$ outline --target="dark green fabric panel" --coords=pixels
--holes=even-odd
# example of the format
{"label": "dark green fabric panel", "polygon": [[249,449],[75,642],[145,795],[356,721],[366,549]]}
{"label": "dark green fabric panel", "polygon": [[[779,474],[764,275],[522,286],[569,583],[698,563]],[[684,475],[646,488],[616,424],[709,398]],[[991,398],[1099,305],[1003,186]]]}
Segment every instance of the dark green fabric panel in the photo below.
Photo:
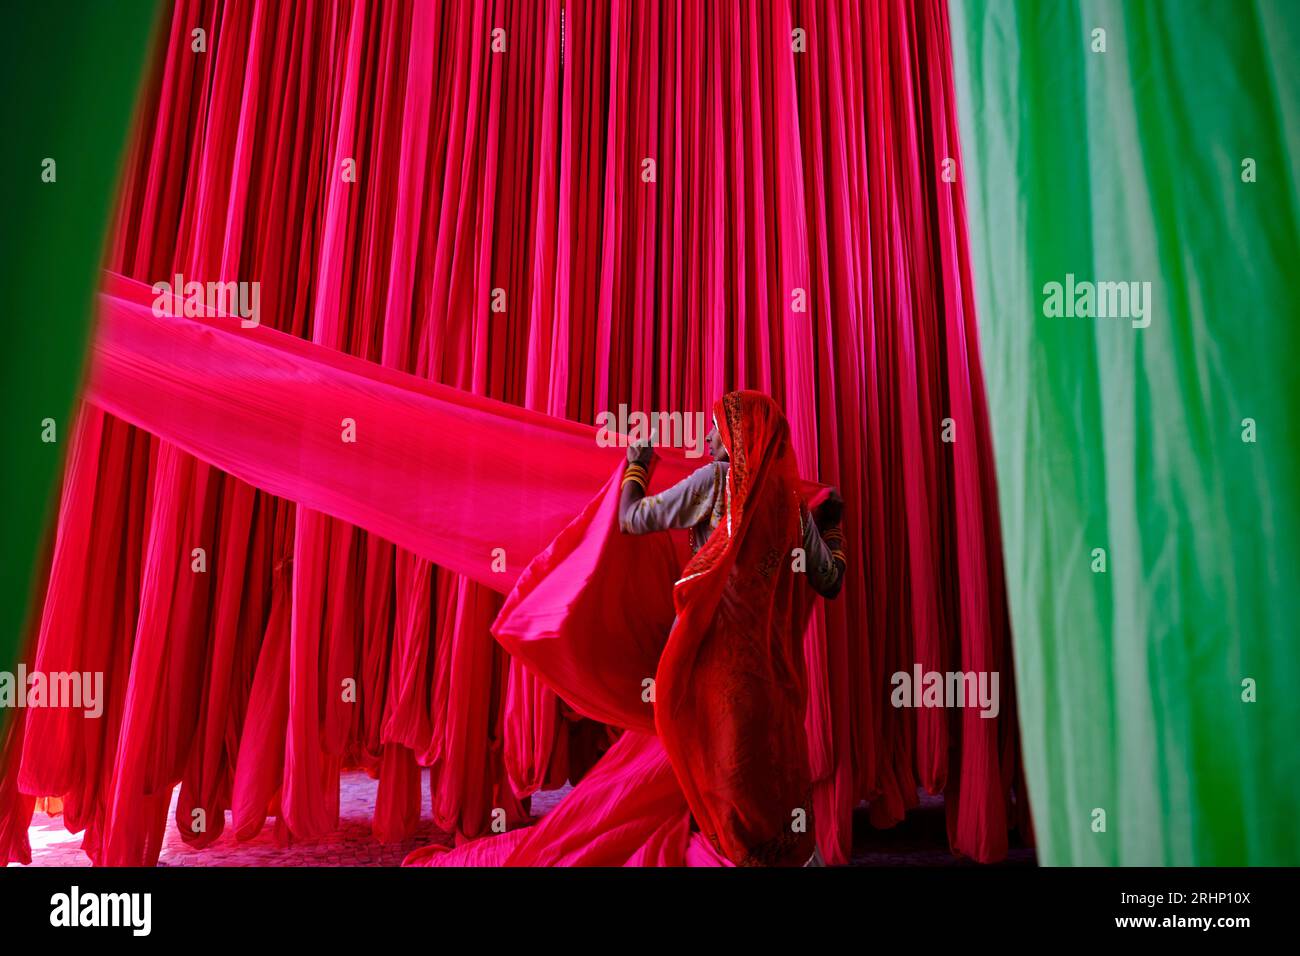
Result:
{"label": "dark green fabric panel", "polygon": [[[11,669],[27,612],[34,573],[57,498],[57,482],[71,432],[70,418],[85,352],[91,300],[127,132],[154,20],[153,0],[103,3],[43,1],[6,7],[0,38],[0,108],[5,141],[2,151],[4,199],[0,233],[0,284],[4,297],[4,341],[0,351],[5,412],[0,417],[0,447],[5,450],[0,475],[0,498],[6,505],[0,533],[0,669]],[[57,442],[42,442],[42,420],[55,419]],[[55,159],[55,182],[42,182],[43,159]]]}
{"label": "dark green fabric panel", "polygon": [[[1300,5],[1286,0],[1112,0],[951,0],[953,51],[961,118],[965,189],[999,482],[1026,764],[1042,862],[1050,864],[1300,864],[1296,795],[1300,793],[1300,427],[1300,315],[1295,285],[1300,278]],[[1150,326],[1136,328],[1132,318],[1046,316],[1045,285],[1081,281],[1151,282]],[[1257,681],[1257,702],[1242,701],[1246,679]],[[1241,180],[1246,157],[1256,163],[1257,182]],[[1105,549],[1106,572],[1093,571],[1095,547]],[[1255,422],[1256,442],[1243,441],[1243,418]],[[1106,52],[1092,49],[1097,28],[1105,29]],[[1105,832],[1094,829],[1095,810],[1105,810]]]}

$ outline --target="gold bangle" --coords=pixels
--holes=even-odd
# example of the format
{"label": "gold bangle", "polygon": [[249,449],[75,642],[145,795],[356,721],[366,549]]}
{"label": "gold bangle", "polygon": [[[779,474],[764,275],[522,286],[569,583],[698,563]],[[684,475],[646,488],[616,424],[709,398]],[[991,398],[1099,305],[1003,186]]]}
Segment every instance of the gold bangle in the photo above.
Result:
{"label": "gold bangle", "polygon": [[633,474],[627,474],[623,479],[620,488],[626,487],[629,483],[633,483],[639,486],[643,492],[646,490],[646,484],[644,479],[640,476]]}

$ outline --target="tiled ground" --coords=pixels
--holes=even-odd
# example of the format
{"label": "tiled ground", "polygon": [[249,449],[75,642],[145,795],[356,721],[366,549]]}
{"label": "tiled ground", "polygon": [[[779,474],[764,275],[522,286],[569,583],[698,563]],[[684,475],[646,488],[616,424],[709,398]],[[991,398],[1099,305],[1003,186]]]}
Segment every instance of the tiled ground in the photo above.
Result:
{"label": "tiled ground", "polygon": [[[369,827],[378,783],[359,771],[344,774],[340,797],[341,829],[326,842],[277,846],[271,824],[254,840],[238,844],[228,829],[215,844],[199,852],[188,847],[170,824],[159,863],[168,866],[396,866],[411,849],[444,839],[428,820],[427,776],[425,797],[425,818],[415,836],[400,844],[382,845],[375,840]],[[948,852],[942,798],[923,796],[921,806],[911,812],[903,824],[889,831],[873,830],[866,821],[864,810],[855,817],[855,845],[852,864],[859,866],[943,866],[972,864],[956,859]],[[61,818],[36,813],[30,832],[34,866],[87,866],[90,862],[80,848],[81,836],[66,833]],[[533,800],[534,813],[545,814],[568,792],[563,790],[536,795]],[[1013,849],[1006,863],[1010,865],[1034,865],[1033,850]]]}

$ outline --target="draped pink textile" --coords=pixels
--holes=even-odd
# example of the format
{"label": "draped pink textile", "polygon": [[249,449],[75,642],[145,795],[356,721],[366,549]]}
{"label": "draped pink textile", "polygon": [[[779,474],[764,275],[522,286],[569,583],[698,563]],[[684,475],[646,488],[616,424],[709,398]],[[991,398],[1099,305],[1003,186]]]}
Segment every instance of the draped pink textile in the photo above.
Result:
{"label": "draped pink textile", "polygon": [[[947,794],[953,850],[986,861],[1004,855],[1018,767],[1013,701],[1004,698],[1000,718],[889,707],[889,675],[898,670],[996,668],[1011,683],[996,504],[959,189],[941,176],[945,159],[960,161],[943,0],[751,3],[402,0],[178,0],[161,25],[108,248],[102,360],[152,353],[150,375],[182,393],[202,367],[241,384],[217,405],[251,431],[235,462],[203,444],[232,422],[190,417],[191,433],[157,434],[97,373],[73,430],[48,579],[28,657],[43,670],[103,670],[108,708],[99,721],[65,710],[33,710],[11,725],[0,766],[0,857],[25,860],[29,795],[63,796],[65,821],[98,864],[153,864],[168,824],[198,847],[232,829],[247,838],[272,818],[283,839],[325,838],[336,822],[338,773],[353,765],[379,775],[375,834],[401,840],[419,819],[419,774],[428,769],[436,825],[467,838],[488,832],[494,807],[523,822],[528,794],[583,776],[612,736],[496,642],[489,631],[510,581],[598,491],[618,455],[589,441],[597,412],[617,408],[704,411],[728,388],[760,388],[784,408],[804,477],[842,488],[851,566],[842,599],[816,611],[805,641],[810,696],[807,721],[818,842],[831,863],[847,859],[852,808],[866,798],[875,825],[897,823],[922,787]],[[178,272],[192,280],[260,282],[262,329],[224,332],[197,318],[162,347],[123,283],[169,280]],[[475,447],[477,416],[489,401],[517,407],[521,440]],[[365,460],[365,467],[302,468],[285,485],[259,469],[324,450]],[[256,412],[258,375],[300,388],[278,419]],[[462,447],[418,423],[441,410],[467,427]],[[472,502],[438,498],[439,472],[480,490]],[[500,534],[507,570],[496,573],[474,535]],[[656,759],[625,732],[614,762]],[[348,397],[311,383],[320,369],[355,388]],[[264,366],[239,351],[271,340]],[[357,443],[341,442],[341,418],[356,419]],[[174,784],[182,787],[175,821],[165,819]],[[191,50],[193,28],[207,30],[207,51]],[[510,522],[491,522],[494,507],[514,509]],[[334,692],[352,678],[355,700]]]}
{"label": "draped pink textile", "polygon": [[433,845],[409,853],[404,866],[732,866],[701,833],[690,831],[690,810],[659,738],[634,731],[625,732],[579,785],[535,826],[518,828],[451,849]]}
{"label": "draped pink textile", "polygon": [[[624,449],[599,445],[595,427],[559,419],[418,378],[264,327],[243,328],[238,319],[221,315],[184,317],[180,299],[158,316],[150,286],[108,273],[100,295],[100,318],[85,395],[91,403],[253,486],[362,528],[504,595],[525,567],[583,509],[625,455]],[[703,463],[701,447],[694,462],[681,448],[663,447],[653,484],[666,488]]]}
{"label": "draped pink textile", "polygon": [[[654,676],[674,618],[672,584],[684,562],[684,549],[665,534],[639,538],[620,533],[617,513],[623,467],[619,466],[589,503],[519,577],[491,630],[513,657],[588,716],[626,730],[577,785],[539,824],[463,843],[453,849],[434,844],[409,853],[405,866],[732,866],[701,833],[690,831],[690,812],[684,790],[654,726],[654,707],[643,682]],[[662,471],[652,478],[652,488],[664,484]]]}

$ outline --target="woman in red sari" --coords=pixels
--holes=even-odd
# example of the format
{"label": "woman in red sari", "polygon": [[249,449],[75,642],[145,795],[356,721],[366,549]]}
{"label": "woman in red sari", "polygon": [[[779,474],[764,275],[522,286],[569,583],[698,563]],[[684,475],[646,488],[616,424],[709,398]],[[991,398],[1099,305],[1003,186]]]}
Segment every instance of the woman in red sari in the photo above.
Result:
{"label": "woman in red sari", "polygon": [[[804,723],[807,695],[802,643],[814,593],[837,595],[846,568],[839,525],[843,503],[833,491],[813,517],[801,495],[788,422],[770,397],[750,390],[729,393],[716,404],[710,446],[715,460],[665,491],[645,497],[653,454],[647,447],[630,448],[617,504],[617,529],[633,534],[690,527],[693,554],[672,589],[674,620],[654,671],[653,722],[629,715],[623,736],[562,802],[536,825],[455,848],[429,847],[409,855],[407,865],[804,865],[817,861],[811,816],[811,780]],[[551,625],[535,643],[504,638],[509,626],[493,627],[499,638],[566,697],[583,697],[579,679],[597,689],[636,672],[569,647],[564,625]],[[521,579],[523,592],[542,593],[541,580],[563,572],[563,561],[583,550],[575,541],[609,534],[600,497]],[[612,566],[633,574],[626,548],[606,538],[593,550]],[[510,618],[514,595],[501,615]],[[539,618],[555,617],[548,605]],[[584,622],[577,635],[593,630]]]}
{"label": "woman in red sari", "polygon": [[677,619],[656,673],[655,727],[685,792],[694,822],[721,853],[739,865],[799,865],[813,858],[810,774],[804,725],[807,697],[802,638],[811,608],[809,588],[830,598],[839,592],[845,565],[839,524],[843,506],[834,492],[813,519],[798,491],[798,473],[787,420],[771,398],[754,390],[729,393],[716,405],[709,445],[714,461],[660,495],[644,497],[643,471],[650,449],[631,448],[620,508],[622,528],[633,533],[689,527],[694,555],[673,590]]}

